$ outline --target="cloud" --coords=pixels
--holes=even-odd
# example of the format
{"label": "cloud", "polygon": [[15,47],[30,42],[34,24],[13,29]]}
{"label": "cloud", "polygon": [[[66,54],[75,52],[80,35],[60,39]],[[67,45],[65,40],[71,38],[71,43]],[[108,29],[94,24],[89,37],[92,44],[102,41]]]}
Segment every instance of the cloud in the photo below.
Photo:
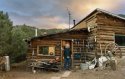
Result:
{"label": "cloud", "polygon": [[22,24],[26,23],[25,24],[33,26],[40,28],[68,28],[68,16],[67,7],[70,10],[72,19],[76,19],[77,22],[87,15],[89,13],[96,8],[100,8],[113,12],[118,13],[123,12],[121,13],[125,13],[125,7],[122,7],[125,5],[125,1],[123,0],[89,0],[1,0],[0,7],[0,9],[5,11],[9,13],[10,17],[14,23],[14,25]]}
{"label": "cloud", "polygon": [[67,5],[67,8],[68,6],[71,11],[74,17],[74,18],[78,18],[84,16],[89,13],[93,10],[97,8],[106,9],[104,10],[112,11],[116,10],[122,7],[120,4],[121,3],[125,2],[124,0],[114,0],[116,1],[112,0],[70,0],[70,1],[69,5],[65,4]]}
{"label": "cloud", "polygon": [[10,13],[11,17],[12,18],[13,18],[14,23],[15,21],[15,25],[24,24],[31,25],[29,26],[34,26],[38,28],[47,28],[45,29],[50,28],[48,29],[53,28],[62,28],[60,29],[65,28],[69,28],[66,26],[68,26],[64,19],[61,18],[63,17],[55,16],[47,16],[49,15],[41,16],[31,16],[33,17],[29,16],[24,16],[23,14],[23,16],[17,13]]}

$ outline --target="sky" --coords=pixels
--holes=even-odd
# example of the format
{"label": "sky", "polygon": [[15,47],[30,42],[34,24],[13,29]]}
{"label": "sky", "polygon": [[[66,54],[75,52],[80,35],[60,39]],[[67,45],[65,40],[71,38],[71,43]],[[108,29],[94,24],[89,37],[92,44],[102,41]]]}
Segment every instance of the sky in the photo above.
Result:
{"label": "sky", "polygon": [[6,12],[8,12],[10,18],[13,22],[14,25],[20,25],[24,24],[32,26],[39,28],[49,29],[54,28],[68,28],[68,13],[67,8],[70,11],[71,15],[71,26],[72,28],[73,24],[72,20],[76,19],[76,23],[78,22],[95,9],[98,8],[103,9],[109,11],[113,13],[120,14],[125,14],[125,0],[0,0],[0,10]]}

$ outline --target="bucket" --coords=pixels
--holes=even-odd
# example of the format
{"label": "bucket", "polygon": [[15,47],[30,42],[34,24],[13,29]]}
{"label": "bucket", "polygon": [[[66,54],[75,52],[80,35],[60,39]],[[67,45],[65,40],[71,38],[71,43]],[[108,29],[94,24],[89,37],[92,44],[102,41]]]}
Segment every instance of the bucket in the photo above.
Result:
{"label": "bucket", "polygon": [[89,66],[89,65],[85,63],[81,63],[80,66],[81,70],[87,70]]}

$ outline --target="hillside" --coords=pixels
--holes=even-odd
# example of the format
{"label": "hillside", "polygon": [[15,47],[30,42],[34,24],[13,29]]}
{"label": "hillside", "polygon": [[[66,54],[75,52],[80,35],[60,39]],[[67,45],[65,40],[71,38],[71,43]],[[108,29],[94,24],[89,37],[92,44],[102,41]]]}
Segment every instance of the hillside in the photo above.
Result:
{"label": "hillside", "polygon": [[[13,27],[13,31],[15,29],[19,31],[22,31],[27,35],[29,36],[25,37],[26,38],[34,37],[35,33],[35,29],[37,28],[29,26],[28,26],[24,24],[25,25],[18,25]],[[63,31],[67,29],[58,29],[54,28],[52,29],[38,29],[38,37],[39,35],[50,34],[57,33]]]}

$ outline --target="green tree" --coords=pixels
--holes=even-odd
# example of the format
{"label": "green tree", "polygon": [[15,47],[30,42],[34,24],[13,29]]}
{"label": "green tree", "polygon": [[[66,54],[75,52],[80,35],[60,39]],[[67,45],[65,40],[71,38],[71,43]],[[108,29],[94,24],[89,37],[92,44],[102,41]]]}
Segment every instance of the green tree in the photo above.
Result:
{"label": "green tree", "polygon": [[[17,62],[22,60],[22,56],[23,57],[25,57],[26,49],[27,47],[25,43],[24,38],[25,34],[22,30],[15,27],[14,29],[13,27],[12,34],[12,39],[13,37],[12,42],[12,52],[11,57],[12,61],[10,62]],[[24,59],[25,59],[26,58],[24,58]]]}
{"label": "green tree", "polygon": [[12,22],[9,18],[8,14],[3,12],[4,11],[0,11],[0,54],[10,54],[11,50],[10,52],[11,46],[11,34],[12,26]]}
{"label": "green tree", "polygon": [[[11,51],[12,49],[11,58],[11,62],[19,62],[26,59],[25,56],[26,58],[27,47],[27,43],[24,41],[31,38],[35,36],[35,29],[37,28],[29,26],[25,24],[23,25],[18,25],[13,27],[12,32],[12,47]],[[38,29],[38,36],[44,34],[46,31],[47,34],[56,33],[60,31],[62,31],[62,29],[58,30],[59,29],[47,29],[49,30],[45,29]]]}
{"label": "green tree", "polygon": [[17,62],[18,62],[22,61],[26,59],[27,45],[28,44],[24,41],[27,39],[29,39],[35,35],[34,32],[35,34],[35,28],[33,27],[28,26],[24,24],[25,25],[18,25],[13,27],[12,32],[12,48],[11,61],[12,63]]}
{"label": "green tree", "polygon": [[[13,26],[12,22],[9,18],[8,14],[3,12],[4,11],[0,11],[0,54],[4,54],[3,55],[7,54],[9,55],[11,59],[10,58],[11,62],[15,63],[13,62],[19,62],[26,59],[27,45],[28,44],[24,41],[27,39],[29,39],[35,36],[35,27],[27,26],[26,24],[22,25]],[[38,36],[41,35],[55,33],[57,33],[64,30],[62,29],[38,29]]]}

